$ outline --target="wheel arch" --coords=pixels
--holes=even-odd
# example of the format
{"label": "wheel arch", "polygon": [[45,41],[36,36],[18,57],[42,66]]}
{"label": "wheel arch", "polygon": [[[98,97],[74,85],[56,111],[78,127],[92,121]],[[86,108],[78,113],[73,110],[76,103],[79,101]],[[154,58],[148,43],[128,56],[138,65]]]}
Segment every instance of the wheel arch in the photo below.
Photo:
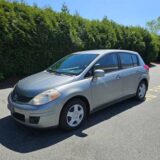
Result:
{"label": "wheel arch", "polygon": [[60,113],[60,116],[62,112],[64,107],[65,107],[65,105],[74,99],[79,99],[83,101],[83,103],[84,101],[87,107],[87,116],[89,116],[90,112],[90,105],[89,101],[85,96],[81,95],[76,95],[72,97],[71,97],[64,103]]}
{"label": "wheel arch", "polygon": [[147,87],[147,91],[148,89],[148,82],[147,78],[142,78],[140,82],[141,84],[142,81],[145,82],[145,83]]}

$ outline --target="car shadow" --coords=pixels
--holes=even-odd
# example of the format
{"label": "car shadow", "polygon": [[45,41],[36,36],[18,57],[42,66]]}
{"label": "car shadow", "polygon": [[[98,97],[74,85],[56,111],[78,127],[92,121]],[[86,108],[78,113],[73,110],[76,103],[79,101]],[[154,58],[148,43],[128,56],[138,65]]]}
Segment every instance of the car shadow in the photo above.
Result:
{"label": "car shadow", "polygon": [[63,131],[59,129],[42,130],[38,130],[26,127],[20,124],[19,124],[12,120],[11,116],[3,117],[5,118],[0,119],[0,144],[9,149],[20,153],[27,153],[39,150],[58,143],[74,135],[75,135],[82,138],[89,136],[85,133],[85,129],[87,129],[98,124],[111,118],[133,107],[138,106],[139,102],[133,99],[128,99],[128,100],[121,102],[106,108],[93,114],[89,117],[84,125],[78,129],[74,131],[68,132]]}

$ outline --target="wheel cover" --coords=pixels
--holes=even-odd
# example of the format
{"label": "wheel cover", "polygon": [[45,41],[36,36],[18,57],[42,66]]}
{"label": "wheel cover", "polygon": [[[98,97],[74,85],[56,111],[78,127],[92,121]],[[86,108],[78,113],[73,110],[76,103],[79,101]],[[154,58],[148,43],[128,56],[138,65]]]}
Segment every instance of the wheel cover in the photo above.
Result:
{"label": "wheel cover", "polygon": [[67,124],[72,127],[76,127],[77,126],[82,122],[84,115],[84,109],[80,104],[76,104],[72,106],[71,106],[68,111],[67,114],[67,118],[66,116],[67,120]]}
{"label": "wheel cover", "polygon": [[138,95],[141,99],[142,98],[145,96],[146,90],[146,86],[143,82],[141,85],[140,83]]}

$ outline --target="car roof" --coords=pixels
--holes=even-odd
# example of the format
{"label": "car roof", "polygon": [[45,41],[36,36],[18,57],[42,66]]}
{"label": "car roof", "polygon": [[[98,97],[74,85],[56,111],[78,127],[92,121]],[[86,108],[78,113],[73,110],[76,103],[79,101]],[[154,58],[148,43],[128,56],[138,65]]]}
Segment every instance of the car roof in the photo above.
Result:
{"label": "car roof", "polygon": [[128,50],[114,49],[100,49],[98,50],[89,50],[76,52],[73,54],[97,54],[101,55],[106,54],[113,52],[115,53],[116,52],[123,52],[135,54],[139,54],[136,52]]}

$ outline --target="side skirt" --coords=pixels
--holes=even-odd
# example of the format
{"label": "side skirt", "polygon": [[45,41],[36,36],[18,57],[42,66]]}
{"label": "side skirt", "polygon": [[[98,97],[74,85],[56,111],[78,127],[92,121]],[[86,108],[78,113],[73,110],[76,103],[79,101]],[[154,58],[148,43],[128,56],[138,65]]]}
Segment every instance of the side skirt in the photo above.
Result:
{"label": "side skirt", "polygon": [[131,94],[133,95],[130,95],[120,98],[116,100],[114,100],[110,102],[97,107],[93,109],[90,113],[91,114],[97,111],[101,110],[110,106],[117,103],[122,101],[125,100],[126,100],[135,96],[137,95],[135,94]]}

